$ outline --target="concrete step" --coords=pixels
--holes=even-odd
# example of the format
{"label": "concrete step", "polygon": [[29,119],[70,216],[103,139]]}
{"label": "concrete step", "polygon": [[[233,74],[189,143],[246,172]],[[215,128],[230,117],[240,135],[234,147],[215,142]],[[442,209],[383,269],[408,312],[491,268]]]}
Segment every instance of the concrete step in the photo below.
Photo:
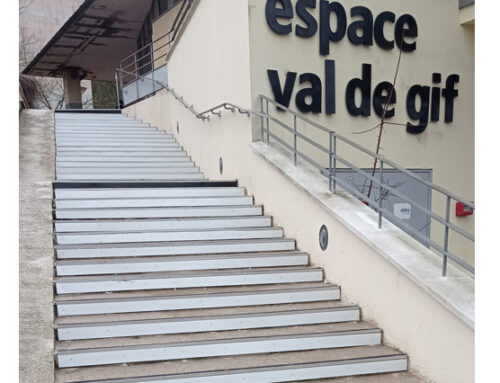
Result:
{"label": "concrete step", "polygon": [[56,275],[61,276],[95,275],[164,272],[180,271],[238,269],[251,268],[273,267],[292,266],[307,266],[309,263],[309,257],[307,253],[297,252],[276,252],[272,253],[239,254],[219,255],[182,256],[180,257],[171,256],[167,257],[152,257],[137,259],[129,259],[129,258],[106,260],[56,261]]}
{"label": "concrete step", "polygon": [[165,160],[171,157],[188,157],[186,151],[182,151],[178,152],[164,152],[156,153],[158,152],[142,153],[124,153],[120,154],[112,153],[86,154],[59,153],[56,157],[56,161],[99,161],[122,162],[148,162],[152,160]]}
{"label": "concrete step", "polygon": [[245,196],[245,189],[240,187],[183,187],[181,188],[103,188],[81,189],[55,189],[55,195],[56,199],[87,199],[110,198],[163,198],[186,197],[223,197]]}
{"label": "concrete step", "polygon": [[143,313],[165,311],[170,311],[222,308],[251,307],[286,304],[321,302],[341,299],[339,286],[331,286],[320,283],[301,283],[296,284],[265,286],[253,286],[251,290],[244,286],[183,290],[182,294],[175,291],[159,291],[116,293],[109,295],[97,295],[89,297],[83,296],[76,299],[75,295],[70,298],[63,296],[57,297],[55,304],[58,317],[130,313]]}
{"label": "concrete step", "polygon": [[266,328],[333,323],[351,321],[358,321],[360,317],[359,306],[341,306],[334,308],[251,313],[214,316],[152,319],[148,320],[137,320],[89,323],[61,324],[57,326],[58,341],[107,338],[188,333]]}
{"label": "concrete step", "polygon": [[72,153],[76,154],[97,155],[105,154],[109,156],[116,155],[132,155],[132,153],[144,155],[151,153],[178,152],[183,150],[179,144],[165,144],[154,147],[147,147],[139,145],[128,145],[121,148],[113,146],[62,146],[57,148],[56,155]]}
{"label": "concrete step", "polygon": [[59,209],[108,208],[125,208],[148,207],[195,207],[218,206],[240,206],[253,204],[253,196],[218,196],[196,197],[190,196],[188,197],[170,197],[164,198],[160,197],[140,198],[116,198],[60,199],[55,199],[55,207]]}
{"label": "concrete step", "polygon": [[100,161],[56,161],[56,171],[64,169],[74,169],[82,167],[87,168],[99,168],[103,166],[114,169],[125,168],[133,169],[138,168],[159,168],[172,166],[173,167],[186,167],[195,166],[194,162],[186,157],[177,159],[173,158],[166,158],[165,160],[145,162],[122,162]]}
{"label": "concrete step", "polygon": [[137,140],[119,140],[97,141],[69,140],[57,140],[57,146],[59,152],[70,149],[87,150],[94,150],[109,149],[113,150],[117,148],[123,149],[134,148],[164,148],[181,147],[178,143],[173,140],[164,139],[162,140],[158,139],[150,141],[135,139]]}
{"label": "concrete step", "polygon": [[60,233],[56,234],[56,243],[62,245],[102,244],[138,243],[180,241],[199,241],[249,239],[278,238],[282,238],[284,233],[282,228],[278,227],[267,227],[261,228],[257,227],[255,228],[208,229],[184,230],[152,231],[134,232],[122,232],[118,233],[114,232],[94,233]]}
{"label": "concrete step", "polygon": [[[231,369],[193,373],[188,373],[177,375],[172,374],[152,377],[138,377],[108,380],[89,381],[88,383],[135,383],[156,382],[181,383],[185,382],[200,383],[236,383],[240,382],[251,383],[268,383],[311,380],[344,377],[361,376],[371,376],[375,374],[401,373],[408,369],[408,358],[403,354],[395,354],[390,356],[378,356],[370,358],[359,358],[312,363],[292,364],[244,369]],[[379,382],[400,382],[403,380],[384,380],[385,374]],[[403,382],[411,382],[405,377]],[[403,374],[393,374],[401,376]],[[368,381],[375,382],[373,379]],[[335,382],[339,382],[336,378]]]}
{"label": "concrete step", "polygon": [[118,347],[111,347],[91,349],[59,350],[56,355],[57,365],[61,368],[113,364],[147,362],[225,356],[308,350],[375,345],[380,345],[383,333],[378,329],[367,329],[365,330],[357,330],[297,335],[272,336],[202,341]]}
{"label": "concrete step", "polygon": [[137,167],[137,166],[128,168],[118,167],[111,167],[107,164],[103,164],[98,167],[88,167],[82,166],[69,168],[56,166],[56,174],[90,174],[113,173],[119,174],[124,173],[138,173],[147,174],[170,173],[199,173],[200,169],[194,165],[177,167],[167,163],[162,166],[164,167]]}
{"label": "concrete step", "polygon": [[54,229],[55,233],[102,232],[134,232],[156,230],[173,230],[206,229],[240,228],[251,227],[270,227],[272,223],[272,218],[268,216],[232,217],[210,218],[192,218],[174,219],[124,220],[56,220],[54,223]]}
{"label": "concrete step", "polygon": [[166,172],[164,173],[196,173],[200,172],[199,168],[194,166],[195,165],[178,167],[165,163],[162,168],[158,166],[154,167],[143,167],[133,166],[129,168],[117,167],[111,167],[106,164],[96,167],[89,167],[85,166],[75,167],[64,167],[56,166],[56,174],[81,174],[92,173],[96,174],[103,173],[141,173],[145,174]]}
{"label": "concrete step", "polygon": [[76,181],[80,180],[93,181],[106,181],[110,180],[133,181],[147,180],[149,181],[153,180],[172,181],[189,181],[204,180],[205,178],[202,173],[189,173],[185,174],[181,173],[170,174],[162,173],[152,173],[148,174],[138,173],[124,173],[120,174],[112,173],[86,173],[78,174],[72,173],[74,174],[64,174],[58,175],[56,179],[60,181]]}
{"label": "concrete step", "polygon": [[55,219],[106,219],[129,218],[172,218],[203,217],[223,217],[246,216],[258,216],[262,215],[262,206],[258,205],[248,205],[244,206],[226,206],[204,207],[193,207],[189,208],[185,207],[155,208],[111,208],[105,209],[101,208],[97,209],[55,209]]}
{"label": "concrete step", "polygon": [[[393,357],[401,354],[392,348],[381,346],[372,346],[288,352],[287,353],[259,354],[213,358],[208,358],[150,363],[137,363],[126,365],[111,365],[58,370],[56,374],[56,383],[69,382],[99,382],[95,379],[104,379],[99,383],[142,383],[151,382],[160,383],[165,376],[173,377],[177,374],[192,374],[185,376],[188,380],[182,380],[178,382],[194,382],[195,374],[214,376],[210,383],[228,382],[237,383],[297,382],[296,375],[268,381],[264,380],[259,376],[253,379],[247,374],[241,379],[236,375],[230,376],[229,380],[221,380],[221,374],[230,374],[238,370],[257,369],[277,369],[281,367],[313,364],[325,362],[343,362],[351,359]],[[318,383],[428,383],[427,381],[409,372],[401,372],[379,375],[351,376],[345,378],[333,376],[323,376],[323,380],[314,380],[316,376],[303,377],[299,381],[306,381],[313,380]],[[106,381],[106,379],[118,379],[116,378],[129,379],[122,381]],[[177,382],[174,380],[167,380],[168,383]],[[355,374],[351,369],[350,374]]]}
{"label": "concrete step", "polygon": [[321,268],[290,267],[286,268],[277,267],[268,269],[219,271],[160,273],[136,274],[105,276],[61,277],[55,277],[56,294],[72,294],[100,292],[171,289],[202,287],[275,284],[320,281],[323,279],[323,272]]}
{"label": "concrete step", "polygon": [[295,250],[295,240],[286,238],[272,238],[270,239],[252,239],[230,240],[197,241],[175,242],[164,242],[120,244],[110,244],[58,245],[55,246],[57,259],[100,258],[133,257],[206,254],[216,254],[260,252],[273,251],[280,251]]}

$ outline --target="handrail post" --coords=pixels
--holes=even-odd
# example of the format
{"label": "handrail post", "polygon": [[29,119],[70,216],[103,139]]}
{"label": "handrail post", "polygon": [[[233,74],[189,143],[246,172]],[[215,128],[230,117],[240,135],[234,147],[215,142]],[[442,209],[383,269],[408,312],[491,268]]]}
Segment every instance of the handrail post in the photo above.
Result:
{"label": "handrail post", "polygon": [[270,134],[269,136],[270,130],[269,112],[269,100],[266,100],[266,113],[267,135],[267,142],[269,145],[270,138]]}
{"label": "handrail post", "polygon": [[155,74],[154,61],[154,57],[153,46],[151,42],[150,45],[150,52],[151,68],[152,80],[153,90],[153,94],[156,90],[155,85]]}
{"label": "handrail post", "polygon": [[121,109],[120,106],[120,95],[119,84],[118,77],[118,73],[115,69],[115,81],[116,89],[117,105],[117,109]]}
{"label": "handrail post", "polygon": [[329,132],[329,171],[328,175],[329,183],[329,188],[330,192],[333,192],[333,176],[334,156],[334,139],[335,137],[333,132]]}
{"label": "handrail post", "polygon": [[136,88],[137,96],[137,100],[140,99],[139,92],[139,77],[137,59],[137,53],[135,53],[134,58],[135,63],[134,64],[135,68],[134,72],[135,76]]}
{"label": "handrail post", "polygon": [[294,165],[297,166],[297,117],[298,116],[294,115]]}
{"label": "handrail post", "polygon": [[382,228],[382,220],[383,214],[382,210],[383,198],[383,190],[384,192],[383,185],[383,177],[384,163],[381,159],[380,162],[380,169],[379,173],[380,178],[379,199],[379,220],[378,225],[379,229]]}
{"label": "handrail post", "polygon": [[336,134],[332,132],[333,134],[333,156],[334,154],[333,161],[333,193],[336,194],[336,186],[337,182],[336,182],[337,162],[337,138]]}
{"label": "handrail post", "polygon": [[446,221],[444,239],[444,243],[443,250],[444,248],[443,256],[443,260],[442,275],[444,278],[447,274],[447,262],[448,258],[446,254],[448,250],[449,234],[449,228],[448,224],[450,220],[450,209],[451,199],[449,195],[447,195],[446,216]]}
{"label": "handrail post", "polygon": [[260,104],[261,122],[261,138],[264,143],[264,100],[262,96],[260,96]]}

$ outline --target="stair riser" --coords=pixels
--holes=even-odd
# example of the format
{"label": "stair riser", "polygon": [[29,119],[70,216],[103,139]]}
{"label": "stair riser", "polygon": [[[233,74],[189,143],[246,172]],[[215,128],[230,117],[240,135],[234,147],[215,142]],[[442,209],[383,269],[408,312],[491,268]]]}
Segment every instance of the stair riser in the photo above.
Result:
{"label": "stair riser", "polygon": [[267,228],[269,229],[255,230],[250,229],[236,230],[192,231],[182,232],[175,231],[171,232],[127,233],[91,234],[56,234],[56,243],[63,245],[98,244],[133,243],[183,241],[227,240],[246,239],[258,239],[283,238],[283,230],[279,229]]}
{"label": "stair riser", "polygon": [[199,244],[167,245],[148,247],[138,247],[129,246],[121,248],[120,247],[75,249],[56,249],[58,259],[100,258],[123,257],[154,256],[180,255],[195,254],[207,254],[249,252],[272,251],[280,251],[295,250],[295,240],[288,240],[286,241],[275,241],[258,242],[246,241],[243,243],[227,243],[213,244],[207,243]]}
{"label": "stair riser", "polygon": [[225,187],[213,188],[147,188],[125,189],[59,189],[55,190],[55,195],[56,199],[78,199],[101,198],[164,198],[187,197],[225,197],[244,196],[245,192],[245,188],[229,188]]}
{"label": "stair riser", "polygon": [[193,166],[176,168],[172,166],[154,167],[146,167],[142,168],[138,167],[124,168],[116,168],[110,167],[106,164],[101,165],[103,166],[90,168],[88,167],[78,167],[72,168],[56,167],[56,171],[58,175],[63,174],[67,175],[78,174],[91,174],[114,173],[118,174],[125,173],[131,173],[152,174],[167,173],[165,174],[186,173],[198,173],[200,168]]}
{"label": "stair riser", "polygon": [[102,220],[102,221],[73,222],[59,221],[55,222],[55,232],[59,233],[68,232],[117,232],[121,231],[125,232],[136,231],[161,230],[181,230],[237,228],[262,227],[269,227],[272,221],[270,217],[249,217],[251,218],[219,219],[165,220],[161,221],[157,220],[113,221]]}
{"label": "stair riser", "polygon": [[101,168],[104,166],[111,169],[130,168],[128,169],[142,168],[146,167],[150,169],[153,168],[176,167],[190,167],[196,164],[186,157],[185,158],[179,159],[168,158],[159,161],[143,162],[138,163],[136,162],[118,162],[102,161],[98,162],[86,161],[56,161],[56,170],[70,169],[85,168]]}
{"label": "stair riser", "polygon": [[287,339],[257,339],[245,341],[228,341],[216,343],[210,342],[201,342],[197,344],[187,345],[179,344],[175,346],[133,348],[121,348],[102,350],[96,349],[83,352],[76,351],[65,353],[61,352],[56,356],[59,368],[126,363],[149,362],[209,357],[256,354],[263,353],[296,351],[374,345],[381,344],[381,332],[375,332],[371,333],[353,332],[349,334],[345,333],[340,335],[336,334],[332,335],[324,334],[320,337],[303,337]]}
{"label": "stair riser", "polygon": [[280,366],[272,368],[265,368],[241,370],[237,372],[217,373],[207,373],[174,375],[152,378],[133,378],[125,379],[94,381],[86,383],[269,383],[292,382],[340,378],[340,377],[370,375],[374,374],[402,372],[408,370],[408,362],[406,356],[401,356],[397,358],[373,358],[346,360],[336,363],[334,362],[314,363],[302,365],[286,366]]}
{"label": "stair riser", "polygon": [[155,208],[143,209],[95,209],[55,210],[56,219],[97,219],[120,218],[177,218],[200,217],[217,217],[240,216],[258,216],[262,215],[262,207],[258,206],[251,206],[247,207],[208,208],[167,208],[159,209]]}
{"label": "stair riser", "polygon": [[226,258],[205,260],[180,260],[176,261],[162,260],[156,260],[148,262],[137,262],[129,263],[125,262],[105,264],[94,264],[90,263],[83,265],[56,265],[56,272],[58,276],[100,275],[111,274],[124,274],[137,273],[160,272],[182,271],[213,270],[253,268],[293,266],[308,266],[308,257],[305,253],[304,255],[285,256],[273,257],[273,256],[245,258],[231,259]]}
{"label": "stair riser", "polygon": [[340,299],[340,289],[333,287],[328,288],[296,290],[286,290],[267,292],[221,294],[172,297],[164,297],[144,299],[112,300],[100,301],[56,302],[57,316],[71,316],[146,312],[220,308],[258,306],[262,305],[285,304],[312,302],[319,302]]}
{"label": "stair riser", "polygon": [[81,208],[113,208],[160,207],[179,207],[183,206],[190,207],[215,206],[240,206],[253,204],[253,197],[247,196],[239,197],[223,197],[201,198],[197,197],[185,198],[180,197],[172,198],[143,198],[137,199],[133,198],[111,199],[86,199],[64,200],[56,199],[55,204],[56,208],[66,209]]}
{"label": "stair riser", "polygon": [[129,173],[117,174],[89,174],[64,174],[58,175],[57,179],[61,181],[82,180],[100,181],[113,180],[194,180],[201,180],[205,179],[203,174],[194,173],[192,174],[180,174],[182,173],[174,174],[133,174]]}
{"label": "stair riser", "polygon": [[140,322],[118,323],[112,323],[88,326],[84,325],[61,326],[57,331],[59,341],[69,340],[90,339],[122,337],[158,335],[237,330],[294,326],[325,324],[359,320],[359,309],[347,309],[345,310],[328,310],[320,312],[291,312],[284,314],[252,315],[248,316],[208,318],[195,319],[191,318],[187,321],[180,320]]}
{"label": "stair riser", "polygon": [[56,290],[57,294],[89,293],[94,292],[106,292],[167,289],[234,286],[245,285],[243,286],[289,283],[312,282],[319,282],[323,280],[323,275],[322,270],[315,270],[311,271],[303,271],[280,273],[275,273],[240,275],[226,275],[167,278],[135,279],[131,277],[127,280],[119,280],[79,282],[56,282]]}
{"label": "stair riser", "polygon": [[186,152],[182,151],[182,152],[146,153],[134,154],[126,153],[118,154],[108,153],[93,155],[77,155],[69,153],[70,154],[59,154],[56,158],[56,162],[61,161],[93,161],[126,162],[143,162],[171,160],[172,157],[184,159],[188,157]]}

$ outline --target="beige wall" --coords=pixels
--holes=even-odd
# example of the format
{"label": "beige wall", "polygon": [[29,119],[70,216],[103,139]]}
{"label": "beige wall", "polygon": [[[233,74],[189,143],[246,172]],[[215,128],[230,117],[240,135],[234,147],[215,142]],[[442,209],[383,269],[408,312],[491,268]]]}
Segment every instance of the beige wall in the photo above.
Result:
{"label": "beige wall", "polygon": [[[428,0],[410,1],[392,0],[376,1],[363,0],[356,2],[340,1],[346,10],[349,24],[350,9],[354,4],[368,7],[375,16],[384,11],[392,11],[398,17],[406,13],[413,15],[418,24],[417,50],[410,53],[403,53],[396,88],[397,95],[396,116],[388,121],[400,123],[410,121],[406,111],[406,93],[413,84],[432,86],[432,72],[442,73],[442,88],[448,75],[460,74],[460,81],[458,85],[459,95],[455,100],[454,123],[444,123],[444,103],[441,99],[441,121],[429,124],[424,133],[417,135],[408,134],[403,126],[386,125],[382,140],[381,154],[409,169],[433,169],[433,182],[469,200],[474,200],[474,26],[460,25],[459,8],[456,0]],[[282,86],[287,71],[318,74],[324,86],[324,59],[336,60],[336,115],[326,115],[323,104],[323,113],[317,116],[309,112],[306,116],[375,152],[379,129],[363,134],[352,133],[368,130],[381,122],[374,112],[370,117],[353,117],[348,114],[345,104],[345,88],[350,79],[361,76],[361,64],[367,63],[372,65],[372,91],[380,81],[393,81],[399,53],[397,49],[387,51],[380,48],[374,43],[372,47],[353,46],[346,36],[339,42],[330,44],[330,56],[319,55],[319,30],[313,37],[305,39],[296,36],[294,32],[295,24],[303,25],[296,13],[292,21],[293,31],[287,35],[278,35],[268,27],[265,16],[265,0],[249,0],[250,46],[252,101],[253,108],[260,108],[258,96],[262,94],[274,98],[267,75],[268,68],[278,70]],[[469,261],[473,262],[473,247],[453,235],[450,248]],[[455,219],[455,203],[452,204],[452,221],[472,232],[474,228],[474,216]],[[371,167],[374,163],[366,157],[352,154],[341,147],[341,152],[361,167]],[[432,209],[444,217],[446,200],[439,195],[433,194]],[[301,131],[328,146],[328,137],[312,128],[306,128]],[[326,165],[329,157],[305,144],[301,148]],[[432,235],[437,242],[442,243],[443,237],[442,225],[432,223]],[[310,84],[300,85],[297,77],[290,107],[296,111],[295,96],[298,90]],[[393,29],[386,24],[386,37],[394,36]],[[311,13],[319,19],[319,0],[318,5]],[[258,136],[259,124],[254,124],[254,136]],[[291,134],[286,134],[287,140],[291,143]],[[277,115],[275,108],[271,108],[272,114]],[[291,21],[282,19],[282,25]]]}
{"label": "beige wall", "polygon": [[[161,94],[128,108],[125,113],[168,129],[179,123],[181,133],[172,132],[209,179],[238,179],[240,185],[247,188],[248,193],[254,195],[256,203],[264,203],[265,213],[273,216],[276,224],[284,227],[287,236],[296,238],[299,248],[310,253],[313,264],[324,266],[327,280],[342,285],[344,298],[361,305],[364,319],[376,321],[384,330],[384,340],[409,354],[412,368],[439,382],[471,383],[474,379],[474,331],[379,255],[358,236],[326,211],[276,169],[251,150],[249,145],[254,137],[252,130],[259,120],[226,111],[223,118],[212,116],[210,122],[202,122],[170,95]],[[303,47],[304,60],[292,56],[277,62],[277,55],[286,51],[284,46],[265,31],[266,26],[257,1],[239,0],[212,0],[200,2],[169,60],[169,80],[172,87],[200,112],[223,101],[229,101],[244,106],[249,106],[259,92],[271,95],[266,86],[265,68],[284,64],[297,71],[313,71],[318,65],[316,43],[311,50],[315,52],[307,60],[307,47]],[[452,138],[456,136],[455,129],[470,137],[463,126],[428,127],[427,135],[415,137],[396,132],[385,143],[386,150],[396,155],[404,151],[398,147],[392,148],[389,142],[399,139],[407,146],[413,145],[411,161],[422,167],[437,167],[429,165],[428,156],[439,157],[438,164],[446,160],[436,154],[420,154],[423,144],[435,148],[434,140],[438,140],[443,148],[445,132]],[[319,226],[325,223],[332,234],[332,244],[325,253],[320,250],[317,241]],[[274,41],[273,45],[261,47],[267,55],[252,57],[255,47],[256,33]],[[456,63],[456,71],[462,75],[461,87],[472,83],[460,70],[462,63]],[[418,67],[410,71],[420,83],[427,79],[418,76]],[[398,1],[389,2],[385,8],[397,10]],[[224,175],[219,174],[219,158],[224,159]],[[164,118],[162,113],[166,113],[167,123],[156,122]],[[363,137],[368,147],[373,138]],[[421,24],[421,35],[426,35],[425,26]],[[374,58],[372,63],[378,65],[380,59]],[[259,14],[260,22],[258,26],[255,14]],[[465,105],[457,106],[457,118],[459,111]],[[356,66],[350,74],[357,75]],[[457,158],[460,164],[467,161]],[[342,104],[337,104],[340,112]],[[417,15],[419,20],[425,16]]]}
{"label": "beige wall", "polygon": [[172,39],[172,34],[166,35],[171,30],[178,13],[183,3],[181,2],[165,14],[158,18],[153,24],[153,30],[152,39],[154,43],[153,46],[155,61],[155,68],[165,64],[167,60],[167,56],[172,44],[166,44]]}

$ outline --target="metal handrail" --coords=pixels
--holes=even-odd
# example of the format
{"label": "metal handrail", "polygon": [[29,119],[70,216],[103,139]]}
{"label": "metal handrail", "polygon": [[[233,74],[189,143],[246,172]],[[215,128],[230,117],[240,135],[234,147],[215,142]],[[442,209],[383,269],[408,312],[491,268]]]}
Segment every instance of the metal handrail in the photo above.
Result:
{"label": "metal handrail", "polygon": [[[154,58],[154,53],[168,45],[174,39],[179,27],[176,22],[182,22],[186,16],[193,0],[184,0],[171,30],[148,45],[152,47],[154,43],[174,32],[174,35],[168,43],[142,57],[152,57],[150,62],[140,67],[135,66],[134,73],[125,70],[133,64],[137,64],[137,51],[120,62],[120,68],[116,69],[118,82],[123,90],[123,75],[132,76],[136,79],[148,80],[164,88],[197,118],[208,122],[213,114],[222,118],[222,111],[228,110],[233,113],[237,111],[250,117],[252,115],[260,117],[262,140],[267,136],[267,143],[271,137],[277,142],[293,153],[295,166],[299,157],[318,169],[320,173],[328,178],[330,191],[336,194],[336,186],[338,182],[344,189],[363,199],[367,197],[337,176],[337,161],[363,176],[379,187],[381,197],[385,190],[411,204],[417,209],[444,226],[444,246],[439,245],[429,237],[423,235],[417,230],[395,217],[393,213],[382,206],[382,197],[379,198],[378,206],[374,203],[368,205],[379,214],[379,228],[382,228],[382,217],[391,217],[397,220],[399,226],[442,254],[443,258],[442,276],[447,275],[447,262],[449,258],[465,269],[474,274],[476,269],[448,250],[449,234],[450,229],[469,241],[474,242],[474,235],[450,222],[450,207],[452,199],[475,209],[474,203],[416,175],[394,162],[319,124],[266,96],[260,95],[261,111],[256,111],[228,102],[224,102],[204,111],[199,112],[172,88],[161,81],[146,77],[139,73],[140,69],[152,63],[159,58]],[[446,214],[444,218],[412,200],[394,188],[384,182],[383,176],[384,166],[387,165],[446,197]],[[345,159],[339,156],[337,152],[337,141],[340,141],[380,162],[379,177],[369,174]],[[328,172],[322,165],[298,150],[297,139],[303,140],[329,156]],[[329,135],[329,147],[325,146],[297,131],[297,119]],[[270,120],[293,134],[294,146],[287,144],[282,138],[270,131]],[[270,103],[293,116],[293,127],[270,115],[269,110]],[[122,62],[135,55],[136,61],[122,68]],[[189,5],[180,16],[185,4]],[[264,102],[267,106],[264,112]]]}
{"label": "metal handrail", "polygon": [[[422,241],[442,254],[443,260],[442,275],[447,276],[447,262],[448,258],[466,270],[474,274],[475,268],[448,250],[449,229],[472,242],[476,241],[474,235],[450,222],[450,204],[452,199],[474,208],[474,203],[451,192],[442,187],[422,179],[401,166],[337,133],[280,104],[266,96],[260,94],[261,106],[261,111],[256,111],[227,102],[219,104],[202,112],[197,112],[193,105],[189,104],[170,87],[164,86],[169,92],[199,119],[209,121],[212,114],[222,118],[222,110],[237,111],[248,116],[253,115],[261,118],[262,141],[264,136],[271,137],[294,154],[294,163],[297,164],[297,157],[301,158],[320,170],[321,174],[329,177],[330,190],[336,194],[335,183],[340,183],[343,188],[361,198],[367,197],[335,175],[336,171],[336,160],[377,184],[380,189],[382,196],[383,191],[387,191],[403,200],[412,204],[416,209],[421,211],[444,226],[445,230],[444,244],[440,245],[433,240],[399,219],[389,210],[382,207],[382,197],[378,204],[368,204],[371,208],[379,213],[379,229],[382,225],[383,216],[397,220],[399,225]],[[383,182],[383,175],[384,163],[428,187],[445,195],[447,203],[445,218],[415,202],[394,188]],[[369,174],[337,154],[335,149],[337,140],[344,142],[380,161],[380,174],[378,178]],[[296,126],[297,118],[329,134],[330,144],[329,149],[297,131]],[[330,165],[327,172],[320,164],[297,149],[297,138],[304,140],[330,156]],[[294,129],[269,114],[269,103],[273,104],[279,108],[291,113],[294,117]],[[269,128],[269,120],[274,122],[294,134],[294,147],[288,144],[278,136],[271,132]],[[268,104],[264,112],[264,102]],[[263,120],[267,120],[266,128]]]}
{"label": "metal handrail", "polygon": [[[170,45],[175,40],[181,24],[184,20],[194,0],[183,0],[170,30],[150,43],[138,49],[133,53],[124,58],[120,62],[120,69],[127,69],[148,57],[151,57],[156,52]],[[166,43],[155,49],[153,45],[172,34],[174,34]],[[142,68],[159,59],[153,57],[151,61],[139,68],[134,69],[138,72]],[[141,52],[147,48],[151,49],[143,55],[138,56],[140,51]],[[125,62],[133,57],[134,60],[126,64]]]}

